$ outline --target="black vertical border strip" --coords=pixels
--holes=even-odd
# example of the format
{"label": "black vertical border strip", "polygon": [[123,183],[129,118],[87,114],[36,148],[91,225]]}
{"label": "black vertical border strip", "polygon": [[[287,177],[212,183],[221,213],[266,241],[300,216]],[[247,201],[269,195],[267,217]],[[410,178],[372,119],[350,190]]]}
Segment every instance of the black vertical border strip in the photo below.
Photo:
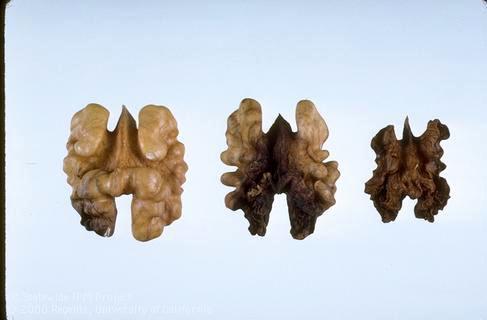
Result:
{"label": "black vertical border strip", "polygon": [[0,131],[1,135],[0,144],[0,148],[2,152],[0,167],[0,175],[1,179],[0,188],[1,205],[0,234],[2,245],[1,247],[0,262],[2,270],[1,275],[1,303],[3,310],[1,315],[3,319],[7,319],[6,302],[6,232],[5,228],[6,222],[5,223],[6,215],[6,193],[5,185],[6,181],[5,174],[5,100],[5,13],[7,4],[10,0],[1,0],[0,17],[1,48],[0,49],[0,82],[1,86],[0,93]]}

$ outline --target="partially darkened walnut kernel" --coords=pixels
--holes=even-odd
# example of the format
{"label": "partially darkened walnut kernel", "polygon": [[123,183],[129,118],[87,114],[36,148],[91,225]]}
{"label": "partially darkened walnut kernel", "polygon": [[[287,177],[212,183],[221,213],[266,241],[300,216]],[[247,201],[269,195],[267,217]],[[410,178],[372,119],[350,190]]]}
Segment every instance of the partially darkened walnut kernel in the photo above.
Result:
{"label": "partially darkened walnut kernel", "polygon": [[293,132],[288,122],[279,116],[265,135],[262,130],[262,115],[260,103],[251,99],[244,99],[237,110],[228,117],[228,128],[226,133],[228,148],[220,157],[225,164],[238,167],[237,171],[223,174],[221,180],[223,184],[237,188],[225,197],[225,205],[232,210],[242,209],[250,224],[249,230],[252,235],[265,235],[275,194],[286,193],[292,236],[296,239],[303,239],[314,232],[316,218],[335,203],[336,181],[339,177],[338,164],[334,161],[323,163],[322,161],[328,157],[328,152],[321,149],[328,136],[328,128],[311,101],[304,100],[299,102],[296,110],[297,132]]}
{"label": "partially darkened walnut kernel", "polygon": [[449,139],[449,129],[438,120],[429,121],[426,131],[422,136],[416,137],[412,134],[408,119],[406,118],[402,140],[397,140],[393,125],[385,127],[372,139],[371,146],[377,155],[376,162],[379,167],[373,172],[373,176],[366,184],[365,191],[370,197],[385,223],[395,220],[402,205],[402,200],[407,196],[418,201],[415,207],[415,216],[426,220],[434,223],[434,216],[445,207],[449,198],[450,189],[446,180],[438,175],[447,167],[440,160],[443,155],[443,150],[440,146],[441,140]]}
{"label": "partially darkened walnut kernel", "polygon": [[181,195],[187,166],[184,160],[184,145],[177,140],[178,131],[176,121],[168,108],[162,106],[148,105],[139,112],[139,126],[137,130],[136,121],[124,107],[114,132],[107,131],[109,112],[99,104],[90,104],[73,116],[71,123],[71,133],[67,144],[68,154],[64,160],[63,168],[73,189],[71,200],[73,206],[81,216],[81,223],[88,231],[93,231],[102,236],[111,236],[114,231],[117,212],[114,198],[124,194],[133,194],[132,205],[132,233],[137,240],[146,241],[158,237],[165,227],[181,216]]}

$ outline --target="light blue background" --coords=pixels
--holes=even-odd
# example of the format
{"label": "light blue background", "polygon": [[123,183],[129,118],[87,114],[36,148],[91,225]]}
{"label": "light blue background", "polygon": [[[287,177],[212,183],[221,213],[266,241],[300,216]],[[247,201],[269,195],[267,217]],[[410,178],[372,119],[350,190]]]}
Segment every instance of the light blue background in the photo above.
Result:
{"label": "light blue background", "polygon": [[[486,119],[487,95],[487,7],[481,0],[401,1],[92,1],[12,1],[7,10],[6,49],[7,69],[7,307],[12,319],[300,319],[487,319]],[[84,230],[69,200],[70,190],[62,167],[71,116],[90,102],[99,102],[111,111],[109,127],[113,129],[124,103],[135,117],[143,106],[151,103],[169,106],[178,122],[189,168],[183,196],[183,217],[165,230],[163,236],[145,244],[132,239],[130,227],[130,195],[117,199],[119,212],[115,236],[105,239]],[[342,175],[338,182],[337,204],[319,218],[315,233],[304,241],[292,240],[284,194],[276,197],[266,238],[250,237],[243,214],[225,209],[222,198],[232,190],[220,184],[219,175],[232,169],[220,163],[219,155],[225,148],[226,119],[244,97],[256,98],[263,106],[265,130],[280,112],[295,128],[294,113],[296,102],[305,98],[313,100],[330,127],[330,137],[324,147],[330,151],[330,160],[337,160]],[[438,118],[450,128],[451,138],[443,143],[447,170],[443,173],[451,187],[451,200],[433,224],[414,218],[412,200],[406,200],[396,222],[384,225],[363,189],[375,166],[370,140],[381,127],[394,123],[398,135],[408,114],[415,134],[422,134],[428,120]]]}

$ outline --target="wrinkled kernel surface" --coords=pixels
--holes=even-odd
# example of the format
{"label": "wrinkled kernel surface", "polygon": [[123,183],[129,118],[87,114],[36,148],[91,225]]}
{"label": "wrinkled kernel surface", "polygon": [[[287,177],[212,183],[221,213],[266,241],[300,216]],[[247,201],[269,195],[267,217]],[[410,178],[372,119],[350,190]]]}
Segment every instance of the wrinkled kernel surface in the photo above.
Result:
{"label": "wrinkled kernel surface", "polygon": [[225,205],[232,210],[242,209],[250,224],[249,230],[252,235],[265,235],[275,193],[286,193],[291,226],[291,235],[297,239],[303,239],[314,232],[316,218],[335,203],[334,195],[336,191],[335,183],[339,176],[338,163],[333,161],[325,163],[321,162],[328,157],[328,152],[321,149],[328,136],[328,129],[325,122],[316,109],[312,102],[305,100],[299,102],[296,111],[296,117],[298,132],[293,132],[288,122],[279,116],[266,135],[262,130],[262,115],[260,103],[251,99],[244,99],[237,110],[228,117],[228,128],[226,134],[228,149],[222,153],[221,158],[224,163],[239,168],[234,172],[229,172],[222,175],[222,183],[237,188],[226,196]]}
{"label": "wrinkled kernel surface", "polygon": [[71,197],[72,204],[81,216],[81,223],[88,230],[93,231],[102,236],[110,236],[114,233],[117,211],[114,198],[124,194],[133,194],[131,209],[132,213],[132,231],[135,238],[141,241],[151,240],[161,235],[163,228],[181,216],[181,195],[187,166],[184,160],[184,145],[177,141],[178,130],[176,121],[167,107],[150,105],[143,108],[139,114],[139,129],[137,129],[136,122],[125,107],[113,132],[107,131],[109,113],[102,105],[90,104],[73,116],[71,123],[71,133],[67,144],[68,154],[64,161],[63,168],[73,189]]}
{"label": "wrinkled kernel surface", "polygon": [[372,139],[371,146],[376,153],[377,168],[373,173],[373,177],[366,183],[365,191],[370,197],[381,216],[384,223],[394,221],[402,205],[402,201],[406,196],[418,200],[414,210],[417,218],[424,219],[430,222],[434,222],[434,216],[445,207],[449,198],[450,189],[447,181],[439,175],[447,166],[439,160],[443,155],[443,150],[440,145],[441,141],[449,138],[449,129],[438,120],[429,121],[426,131],[419,138],[412,135],[408,119],[406,119],[402,141],[396,138],[393,126],[388,126],[379,131],[377,135]]}

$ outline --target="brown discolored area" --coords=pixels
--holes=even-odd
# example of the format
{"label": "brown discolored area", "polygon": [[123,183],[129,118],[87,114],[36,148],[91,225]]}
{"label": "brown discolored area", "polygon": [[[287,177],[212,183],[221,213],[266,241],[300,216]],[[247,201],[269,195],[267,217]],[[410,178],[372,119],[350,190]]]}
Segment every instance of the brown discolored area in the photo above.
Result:
{"label": "brown discolored area", "polygon": [[372,139],[371,146],[377,155],[376,160],[377,168],[373,173],[373,177],[365,184],[365,191],[370,197],[381,216],[384,223],[394,221],[402,205],[402,201],[406,196],[418,200],[415,209],[415,216],[434,223],[434,216],[445,207],[449,198],[450,189],[447,181],[439,175],[447,166],[439,160],[443,155],[443,150],[440,145],[441,141],[449,138],[450,133],[447,126],[441,123],[438,119],[430,121],[424,134],[419,137],[413,136],[408,119],[406,118],[402,140],[397,139],[392,125],[385,127]]}
{"label": "brown discolored area", "polygon": [[335,183],[339,176],[336,162],[321,162],[328,157],[328,152],[320,149],[328,136],[326,124],[310,101],[304,100],[298,103],[296,113],[298,132],[293,132],[289,123],[279,116],[266,134],[262,133],[261,107],[257,101],[250,99],[244,99],[239,108],[228,118],[227,143],[229,147],[221,156],[223,163],[239,167],[237,171],[223,174],[222,181],[225,185],[236,187],[234,191],[228,194],[225,199],[226,206],[232,210],[242,209],[250,225],[249,230],[252,235],[265,235],[275,194],[286,193],[292,234],[295,239],[303,239],[314,232],[317,217],[335,203],[334,195],[336,191]]}

